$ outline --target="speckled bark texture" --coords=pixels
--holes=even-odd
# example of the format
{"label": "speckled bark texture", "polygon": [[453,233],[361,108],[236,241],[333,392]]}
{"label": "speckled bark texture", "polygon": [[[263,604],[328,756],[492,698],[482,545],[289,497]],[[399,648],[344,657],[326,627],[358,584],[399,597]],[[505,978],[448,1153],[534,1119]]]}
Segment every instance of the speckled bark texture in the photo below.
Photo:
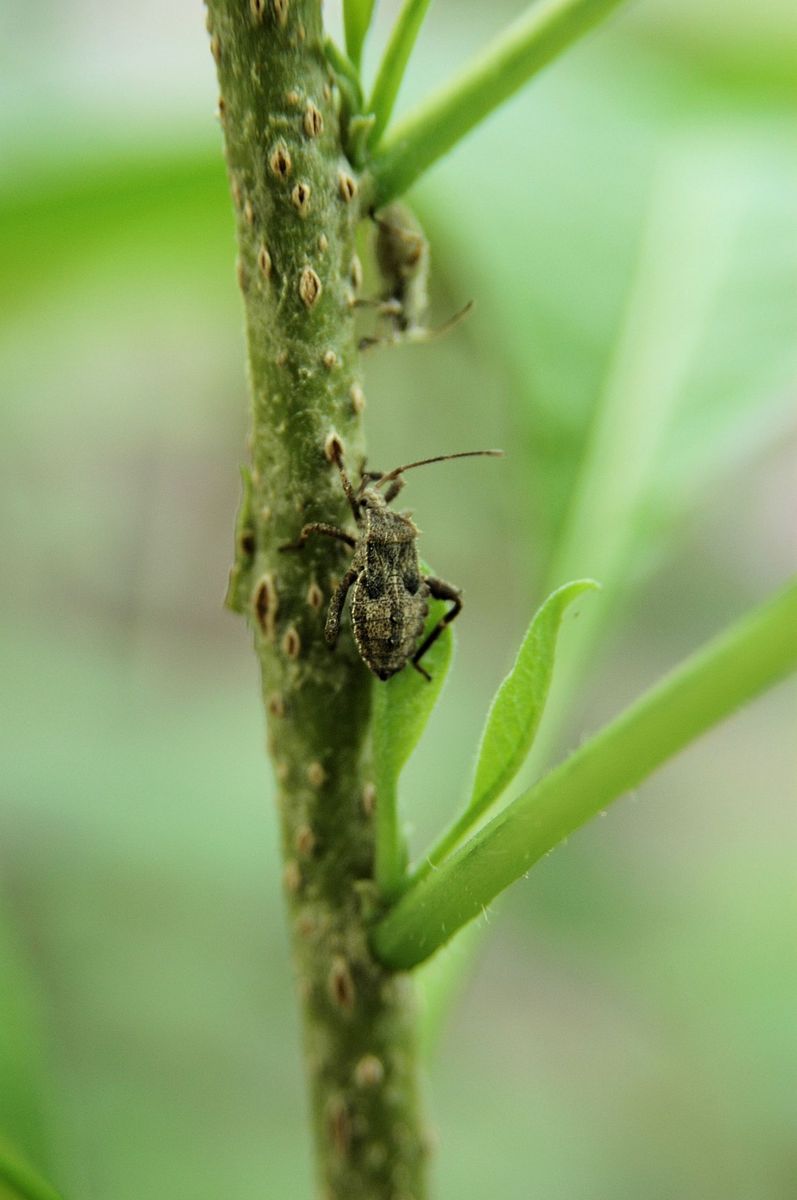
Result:
{"label": "speckled bark texture", "polygon": [[388,972],[370,957],[365,924],[374,903],[373,790],[368,780],[366,744],[372,682],[345,628],[334,654],[323,641],[324,617],[333,583],[344,573],[348,552],[337,542],[314,538],[301,555],[278,552],[310,520],[351,524],[335,467],[329,457],[330,433],[338,434],[354,473],[362,460],[364,398],[359,379],[352,302],[361,273],[353,248],[364,185],[341,152],[336,88],[324,54],[319,0],[208,0],[208,28],[220,84],[219,106],[238,235],[237,275],[245,306],[253,421],[251,471],[246,471],[228,604],[249,617],[261,666],[269,745],[278,782],[286,893],[303,1021],[322,1200],[423,1200],[424,1149],[417,1116],[412,1001],[408,978]]}

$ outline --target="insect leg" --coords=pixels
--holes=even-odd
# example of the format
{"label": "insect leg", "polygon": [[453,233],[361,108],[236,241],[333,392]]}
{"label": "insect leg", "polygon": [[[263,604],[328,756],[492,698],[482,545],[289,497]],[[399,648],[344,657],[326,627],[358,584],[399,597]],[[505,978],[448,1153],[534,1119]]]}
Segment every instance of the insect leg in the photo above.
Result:
{"label": "insect leg", "polygon": [[434,328],[428,328],[424,326],[416,325],[407,328],[400,340],[415,343],[429,342],[444,336],[454,328],[469,315],[475,305],[472,299],[461,309],[450,317],[442,324]]}
{"label": "insect leg", "polygon": [[310,536],[317,534],[327,536],[343,542],[353,548],[356,544],[355,538],[340,528],[323,522],[314,522],[305,525],[301,530],[295,542],[284,544],[279,547],[279,551],[301,550]]}
{"label": "insect leg", "polygon": [[405,481],[402,476],[398,476],[391,481],[384,494],[385,503],[391,503],[403,488]]}
{"label": "insect leg", "polygon": [[364,336],[359,341],[358,348],[362,352],[381,346],[393,346],[403,344],[413,344],[428,343],[444,336],[464,320],[473,308],[473,301],[469,301],[464,307],[436,328],[429,328],[424,325],[411,323],[405,319],[399,320],[404,311],[399,306],[398,313],[382,311],[382,315],[392,315],[394,319],[394,328],[387,334],[379,336]]}
{"label": "insect leg", "polygon": [[382,478],[384,474],[384,472],[370,470],[365,470],[365,461],[361,473],[360,493],[362,492],[366,484]]}
{"label": "insect leg", "polygon": [[388,296],[380,301],[378,305],[378,315],[382,317],[398,319],[403,317],[403,306],[401,300],[393,296]]}
{"label": "insect leg", "polygon": [[359,573],[359,568],[351,566],[341,581],[334,590],[331,597],[325,625],[325,639],[331,648],[335,646],[339,635],[342,612],[348,591],[356,579]]}
{"label": "insect leg", "polygon": [[388,295],[387,297],[376,301],[375,305],[378,317],[391,322],[390,332],[386,334],[362,336],[358,344],[358,349],[362,352],[380,346],[386,346],[396,344],[403,339],[403,330],[408,326],[404,314],[404,306],[399,298]]}
{"label": "insect leg", "polygon": [[397,317],[402,315],[402,306],[400,300],[388,295],[387,297],[383,296],[367,297],[358,297],[353,302],[353,308],[372,308],[377,310],[377,314],[381,317]]}
{"label": "insect leg", "polygon": [[332,456],[334,461],[339,471],[344,492],[352,510],[355,520],[359,520],[360,514],[360,507],[349,479],[343,466],[342,453],[338,445],[333,449]]}
{"label": "insect leg", "polygon": [[434,577],[426,577],[425,581],[431,594],[436,599],[452,601],[452,607],[441,619],[424,640],[413,656],[412,663],[416,670],[430,680],[429,674],[420,666],[420,661],[426,653],[443,632],[444,628],[452,622],[460,612],[463,606],[460,592],[454,586]]}

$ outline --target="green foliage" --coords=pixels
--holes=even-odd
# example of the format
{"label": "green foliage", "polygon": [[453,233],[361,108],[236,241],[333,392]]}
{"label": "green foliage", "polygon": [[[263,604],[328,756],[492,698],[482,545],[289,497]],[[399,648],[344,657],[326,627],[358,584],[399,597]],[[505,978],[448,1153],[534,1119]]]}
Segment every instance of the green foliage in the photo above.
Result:
{"label": "green foliage", "polygon": [[[447,167],[462,231],[455,238],[455,250],[469,249],[469,282],[490,315],[490,344],[498,336],[497,356],[509,366],[512,390],[517,391],[516,428],[535,464],[529,495],[549,589],[582,571],[601,579],[603,590],[582,623],[592,628],[652,565],[702,497],[790,425],[793,411],[789,388],[797,370],[793,329],[797,316],[797,240],[793,235],[797,197],[790,141],[776,120],[745,128],[737,106],[716,114],[709,129],[699,123],[708,99],[703,93],[679,94],[680,122],[673,130],[667,97],[679,78],[648,61],[633,86],[616,94],[578,77],[547,76],[539,102],[515,118],[512,112],[491,131],[491,146],[502,163],[502,187],[489,192],[499,220],[468,239],[484,200],[466,185],[473,159],[454,159]],[[605,54],[600,81],[618,78],[622,70],[619,48]],[[603,181],[585,204],[584,180],[606,165]],[[512,248],[522,238],[527,269],[519,272]],[[528,189],[527,180],[540,170],[546,185]],[[504,283],[514,268],[515,289]]]}
{"label": "green foliage", "polygon": [[463,137],[569,45],[619,4],[623,0],[540,0],[500,35],[472,62],[399,123],[383,142],[372,163],[378,206],[404,193],[431,165],[453,148]]}
{"label": "green foliage", "polygon": [[[644,571],[655,559],[657,544],[706,486],[755,445],[766,427],[770,435],[787,417],[787,384],[797,371],[797,353],[780,320],[769,317],[783,308],[797,318],[794,297],[789,294],[797,257],[787,252],[776,267],[768,243],[773,233],[787,247],[786,214],[775,211],[763,179],[739,189],[740,172],[750,170],[741,148],[710,148],[688,143],[665,152],[656,170],[612,355],[597,394],[587,439],[565,518],[555,541],[547,577],[550,587],[573,572],[573,566],[599,574],[606,590],[573,639],[561,681],[561,704],[577,685],[583,665],[625,592],[635,563]],[[768,326],[766,337],[753,339],[743,333],[746,324]]]}
{"label": "green foliage", "polygon": [[[469,255],[468,284],[491,315],[489,338],[479,342],[510,370],[510,389],[518,394],[512,425],[533,465],[525,495],[546,590],[584,572],[601,580],[602,591],[585,610],[561,654],[545,728],[534,752],[539,766],[548,758],[595,656],[608,653],[622,616],[652,573],[714,495],[793,427],[792,383],[797,367],[793,329],[797,320],[797,238],[793,235],[797,197],[790,145],[776,113],[769,120],[761,100],[757,122],[744,121],[745,95],[729,90],[721,106],[711,88],[693,78],[685,90],[676,67],[643,55],[630,83],[614,92],[610,83],[623,77],[622,46],[606,47],[597,84],[563,68],[542,80],[537,101],[491,128],[491,151],[502,162],[502,187],[489,191],[496,220],[471,237],[484,201],[468,185],[474,158],[455,158],[448,166],[447,186],[456,192],[462,229],[454,244]],[[522,242],[527,269],[518,271],[513,247]],[[585,180],[600,175],[601,185],[585,193]],[[702,116],[714,95],[711,123]]]}
{"label": "green foliage", "polygon": [[[413,48],[430,0],[405,0],[384,55],[368,104],[363,112],[363,91],[359,76],[363,42],[372,16],[373,3],[368,0],[351,0],[343,6],[348,60],[329,39],[326,44],[327,56],[337,72],[342,94],[344,135],[349,155],[358,167],[367,167],[376,208],[403,194],[431,166],[533,76],[619,4],[623,0],[540,0],[489,44],[483,52],[397,125],[384,140],[381,136],[388,123]],[[369,158],[366,146],[377,147]]]}
{"label": "green foliage", "polygon": [[[427,679],[409,666],[385,682],[374,685],[372,725],[372,744],[377,802],[377,859],[376,878],[382,892],[389,896],[398,889],[406,862],[406,854],[400,832],[397,810],[398,779],[402,769],[418,743],[442,689],[453,655],[454,640],[451,626],[446,628],[424,657],[423,664],[432,680]],[[446,612],[448,606],[440,600],[431,600],[424,635],[431,631]],[[423,564],[424,573],[429,573],[428,567]]]}
{"label": "green foliage", "polygon": [[549,774],[514,801],[438,869],[406,892],[373,931],[373,947],[387,964],[405,970],[423,961],[462,926],[478,915],[503,890],[569,834],[647,776],[700,734],[797,668],[797,578],[787,588],[688,659]]}
{"label": "green foliage", "polygon": [[383,56],[366,110],[373,114],[375,119],[368,139],[373,146],[378,145],[379,140],[392,114],[393,109],[410,56],[431,0],[405,0],[395,24]]}
{"label": "green foliage", "polygon": [[549,596],[532,619],[511,672],[502,683],[492,703],[482,736],[468,813],[474,820],[483,814],[514,778],[529,752],[542,715],[552,676],[557,635],[566,608],[580,595],[599,586],[593,580],[580,580],[563,586]]}
{"label": "green foliage", "polygon": [[[29,57],[31,81],[24,145],[9,148],[0,226],[9,300],[3,315],[8,579],[4,677],[9,691],[2,826],[11,910],[35,956],[45,1002],[62,1023],[61,1071],[42,1083],[66,1180],[90,1173],[103,1196],[261,1194],[310,1196],[294,1016],[290,1008],[270,795],[243,641],[221,609],[242,404],[239,301],[232,275],[229,203],[204,98],[187,130],[152,78],[156,120],[125,121],[124,94],[91,126],[69,95],[57,107]],[[764,10],[680,1],[647,5],[546,77],[446,162],[438,189],[419,196],[432,239],[437,304],[473,294],[478,314],[463,333],[427,350],[376,354],[367,362],[371,443],[423,449],[420,431],[446,449],[451,397],[478,442],[507,420],[518,474],[504,501],[517,521],[499,533],[492,507],[465,494],[428,517],[428,534],[455,546],[464,520],[473,543],[459,580],[469,589],[461,675],[403,777],[410,818],[439,824],[479,728],[479,684],[510,651],[505,618],[479,602],[479,560],[517,596],[567,577],[560,532],[573,523],[571,496],[602,498],[602,539],[575,538],[567,560],[604,581],[557,654],[571,739],[578,678],[598,646],[610,661],[591,677],[609,696],[629,690],[670,656],[672,638],[698,638],[711,610],[742,608],[754,580],[773,570],[783,482],[775,449],[792,420],[795,195],[789,146],[794,114],[795,9],[783,0]],[[792,1165],[788,1135],[793,1031],[771,1017],[791,1003],[791,864],[781,804],[790,779],[788,697],[775,696],[645,790],[668,803],[624,806],[609,829],[597,823],[512,894],[495,955],[512,956],[513,972],[485,972],[461,1028],[516,1007],[545,1037],[512,1038],[511,1052],[466,1035],[435,1067],[435,1107],[443,1125],[440,1182],[451,1195],[526,1196],[531,1165],[538,1191],[573,1196],[617,1193],[776,1199]],[[673,391],[657,335],[675,350],[676,399],[665,412],[628,386],[612,420],[636,422],[648,465],[625,478],[634,439],[605,440],[584,487],[584,454],[602,417],[620,344],[637,346],[642,378]],[[474,43],[452,4],[445,36],[417,49],[422,79],[453,70]],[[741,529],[730,557],[724,504],[740,513],[736,480],[772,499],[766,540]],[[19,1063],[38,1054],[36,1033],[22,1031],[14,1046]],[[287,1084],[277,1095],[262,1089],[263,1056]],[[621,613],[634,657],[610,653]],[[570,973],[579,979],[565,1007],[548,1003]],[[15,984],[2,1008],[33,1006],[37,1000]],[[473,1106],[465,1095],[477,1075],[490,1103]],[[627,483],[622,513],[605,504],[617,482]],[[666,553],[669,575],[640,590]],[[547,945],[523,974],[523,949]],[[543,1081],[528,1108],[528,1077]],[[689,351],[690,324],[706,312]]]}
{"label": "green foliage", "polygon": [[352,63],[359,69],[364,44],[371,22],[375,5],[375,0],[344,0],[344,23],[347,51]]}
{"label": "green foliage", "polygon": [[465,810],[434,848],[426,856],[413,880],[421,878],[447,855],[490,808],[520,770],[532,746],[544,709],[552,679],[558,633],[565,610],[580,594],[600,587],[593,580],[578,580],[563,586],[550,595],[533,617],[522,643],[512,670],[500,686],[492,702],[481,738],[470,799]]}

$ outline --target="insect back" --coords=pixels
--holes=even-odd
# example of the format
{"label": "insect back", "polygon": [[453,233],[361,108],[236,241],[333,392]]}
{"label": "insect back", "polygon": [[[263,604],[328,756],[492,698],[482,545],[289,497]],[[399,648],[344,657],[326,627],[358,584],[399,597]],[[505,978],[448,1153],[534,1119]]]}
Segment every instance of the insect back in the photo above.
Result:
{"label": "insect back", "polygon": [[413,656],[420,642],[428,612],[429,589],[421,575],[416,544],[418,530],[408,516],[391,511],[385,504],[375,506],[369,498],[363,501],[363,527],[358,553],[361,568],[352,588],[350,606],[353,635],[362,658],[380,679],[385,680],[400,670]]}

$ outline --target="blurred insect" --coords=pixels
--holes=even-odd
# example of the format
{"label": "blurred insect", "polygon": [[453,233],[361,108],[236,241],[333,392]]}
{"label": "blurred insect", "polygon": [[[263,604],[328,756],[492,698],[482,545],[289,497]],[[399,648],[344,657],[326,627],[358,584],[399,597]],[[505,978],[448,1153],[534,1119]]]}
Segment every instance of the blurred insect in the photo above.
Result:
{"label": "blurred insect", "polygon": [[424,324],[428,305],[428,284],[430,261],[429,246],[421,227],[414,215],[405,205],[393,203],[372,217],[377,227],[375,249],[378,267],[385,284],[385,291],[380,300],[358,302],[362,304],[375,303],[378,315],[389,322],[389,332],[381,336],[362,337],[359,344],[361,350],[380,345],[428,341],[447,333],[469,313],[473,305],[472,300],[441,326],[431,329]]}
{"label": "blurred insect", "polygon": [[[282,551],[301,550],[310,536],[317,534],[337,539],[354,549],[350,566],[332,594],[325,624],[325,639],[332,648],[337,643],[345,599],[351,588],[351,619],[355,641],[363,661],[380,680],[387,680],[409,663],[427,679],[431,678],[420,661],[462,609],[460,590],[447,582],[421,573],[416,544],[419,531],[408,513],[396,513],[388,507],[404,486],[403,472],[423,465],[474,456],[502,456],[502,450],[481,450],[430,458],[398,467],[387,473],[364,472],[356,493],[347,475],[340,450],[333,454],[359,532],[357,538],[339,527],[321,522],[306,523],[295,542],[279,547]],[[428,597],[451,602],[451,607],[418,646],[428,616]]]}

